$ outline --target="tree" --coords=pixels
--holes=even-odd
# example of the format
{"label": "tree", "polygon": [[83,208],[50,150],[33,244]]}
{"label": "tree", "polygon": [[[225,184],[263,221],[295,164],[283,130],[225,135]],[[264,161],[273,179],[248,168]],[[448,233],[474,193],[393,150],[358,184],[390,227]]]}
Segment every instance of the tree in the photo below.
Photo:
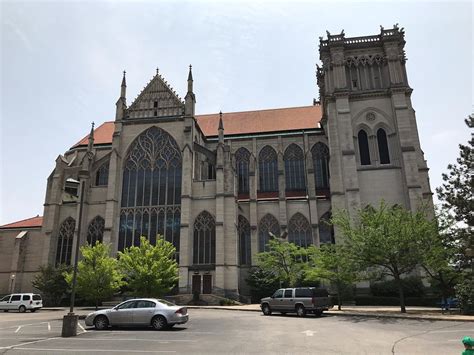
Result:
{"label": "tree", "polygon": [[176,252],[175,247],[160,236],[159,235],[155,246],[151,245],[147,238],[142,236],[140,239],[140,247],[132,246],[119,253],[119,266],[124,275],[128,287],[133,291],[135,295],[145,297],[158,297],[163,295],[172,290],[178,280],[178,266],[174,257]]}
{"label": "tree", "polygon": [[65,273],[71,270],[71,267],[63,264],[56,266],[49,264],[47,265],[40,266],[39,270],[39,274],[36,275],[32,281],[32,285],[41,293],[46,305],[56,306],[60,305],[61,301],[67,294],[69,290],[69,286],[64,276]]}
{"label": "tree", "polygon": [[280,287],[280,283],[277,276],[272,270],[266,270],[259,267],[256,267],[251,269],[246,280],[246,281],[250,288],[251,294],[252,302],[260,302],[260,298],[266,297],[272,294],[276,289]]}
{"label": "tree", "polygon": [[[442,175],[444,182],[441,187],[437,188],[438,197],[442,203],[442,207],[449,213],[456,222],[451,235],[451,242],[457,246],[454,263],[461,269],[459,281],[456,287],[456,293],[460,301],[463,312],[467,313],[474,312],[474,136],[471,131],[471,137],[467,145],[459,144],[460,155],[455,164],[449,164],[447,168],[449,172]],[[472,114],[464,121],[470,129],[474,128],[474,114]]]}
{"label": "tree", "polygon": [[398,286],[401,312],[406,314],[405,300],[402,282],[402,276],[414,270],[420,263],[424,256],[424,252],[434,232],[434,222],[428,219],[423,208],[415,212],[411,212],[397,205],[389,207],[382,201],[378,208],[369,207],[358,210],[356,218],[352,220],[346,211],[336,211],[332,219],[333,224],[338,227],[345,239],[346,244],[358,265],[362,268],[374,268],[380,272],[380,276],[387,275],[393,277]]}
{"label": "tree", "polygon": [[[118,263],[116,259],[109,256],[110,248],[109,244],[97,243],[95,244],[82,246],[80,250],[82,257],[78,264],[76,290],[78,294],[88,301],[94,302],[96,310],[101,301],[108,299],[117,291],[123,283],[122,278],[123,278],[118,269]],[[66,274],[66,280],[71,286],[73,275],[71,271]]]}
{"label": "tree", "polygon": [[354,261],[350,251],[345,244],[326,244],[318,248],[311,246],[308,251],[310,263],[310,267],[306,273],[306,277],[311,278],[319,278],[331,282],[336,289],[338,300],[338,310],[341,310],[342,294],[344,288],[356,282],[359,278],[359,274],[356,262]]}
{"label": "tree", "polygon": [[257,266],[268,273],[272,273],[280,283],[280,287],[295,287],[300,280],[304,279],[304,275],[307,257],[307,250],[296,245],[282,240],[278,238],[272,238],[267,245],[268,247],[268,252],[262,252],[257,254]]}

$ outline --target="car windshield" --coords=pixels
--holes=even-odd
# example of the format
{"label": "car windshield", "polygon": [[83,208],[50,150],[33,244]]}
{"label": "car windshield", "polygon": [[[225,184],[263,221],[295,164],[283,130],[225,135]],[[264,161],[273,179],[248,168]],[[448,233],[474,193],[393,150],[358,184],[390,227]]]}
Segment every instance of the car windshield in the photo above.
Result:
{"label": "car windshield", "polygon": [[170,306],[176,306],[175,304],[166,300],[160,299],[158,299],[159,302],[165,305]]}
{"label": "car windshield", "polygon": [[8,296],[3,297],[0,301],[8,301],[11,295],[6,295]]}

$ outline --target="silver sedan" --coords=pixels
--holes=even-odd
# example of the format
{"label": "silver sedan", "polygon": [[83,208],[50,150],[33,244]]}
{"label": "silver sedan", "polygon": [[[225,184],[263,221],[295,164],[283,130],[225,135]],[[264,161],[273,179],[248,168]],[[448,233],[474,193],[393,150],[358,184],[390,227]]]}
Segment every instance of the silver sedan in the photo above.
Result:
{"label": "silver sedan", "polygon": [[178,306],[165,300],[159,299],[144,298],[142,299],[136,299],[128,300],[118,305],[111,309],[107,309],[94,312],[87,315],[84,323],[88,326],[93,326],[100,331],[110,326],[151,326],[155,329],[159,330],[172,327],[176,324],[183,324],[187,322],[189,318],[186,307]]}

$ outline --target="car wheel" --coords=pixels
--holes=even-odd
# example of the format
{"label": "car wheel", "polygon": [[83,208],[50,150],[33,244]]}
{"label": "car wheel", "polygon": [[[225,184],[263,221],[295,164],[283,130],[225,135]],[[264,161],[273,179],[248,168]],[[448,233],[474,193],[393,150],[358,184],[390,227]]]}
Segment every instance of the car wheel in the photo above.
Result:
{"label": "car wheel", "polygon": [[103,316],[97,316],[94,320],[94,325],[95,329],[99,330],[103,330],[107,328],[108,328],[109,324],[107,317]]}
{"label": "car wheel", "polygon": [[305,317],[306,315],[306,310],[304,306],[302,305],[298,305],[296,308],[296,310],[297,316],[301,317]]}
{"label": "car wheel", "polygon": [[2,311],[6,313],[9,311],[6,309],[4,310]]}
{"label": "car wheel", "polygon": [[262,311],[264,315],[268,316],[272,314],[272,312],[270,306],[268,304],[264,304],[262,307]]}
{"label": "car wheel", "polygon": [[22,305],[19,307],[19,312],[22,313],[26,312],[26,307]]}
{"label": "car wheel", "polygon": [[30,310],[31,312],[32,313],[36,312],[36,309],[32,309]]}
{"label": "car wheel", "polygon": [[160,315],[158,316],[156,316],[152,319],[151,324],[155,330],[161,330],[167,327],[167,323],[166,318]]}

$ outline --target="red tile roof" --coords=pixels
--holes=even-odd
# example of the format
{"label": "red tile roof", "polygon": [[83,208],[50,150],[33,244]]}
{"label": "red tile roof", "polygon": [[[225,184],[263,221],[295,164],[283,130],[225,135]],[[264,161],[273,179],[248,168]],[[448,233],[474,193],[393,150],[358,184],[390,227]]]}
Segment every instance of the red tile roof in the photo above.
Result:
{"label": "red tile roof", "polygon": [[[320,105],[273,109],[251,111],[224,113],[222,114],[225,135],[240,135],[264,133],[288,131],[314,129],[319,127],[322,114]],[[218,132],[219,114],[196,115],[196,120],[204,135],[208,137],[217,136]],[[111,144],[114,130],[114,121],[105,122],[94,130],[94,144]],[[73,146],[83,146],[88,144],[88,135]]]}
{"label": "red tile roof", "polygon": [[38,215],[38,216],[19,221],[0,226],[0,229],[4,229],[23,228],[27,228],[42,227],[43,217]]}
{"label": "red tile roof", "polygon": [[[94,144],[108,144],[112,143],[112,138],[114,130],[114,121],[107,121],[102,124],[98,127],[94,129]],[[73,146],[75,147],[77,146],[88,145],[89,133],[86,136]]]}
{"label": "red tile roof", "polygon": [[[223,113],[222,116],[225,135],[240,135],[299,130],[314,129],[318,127],[322,114],[320,105],[313,106],[286,108],[241,112]],[[205,136],[218,136],[218,130],[219,114],[209,114],[205,115],[197,115],[196,119],[200,128]]]}

